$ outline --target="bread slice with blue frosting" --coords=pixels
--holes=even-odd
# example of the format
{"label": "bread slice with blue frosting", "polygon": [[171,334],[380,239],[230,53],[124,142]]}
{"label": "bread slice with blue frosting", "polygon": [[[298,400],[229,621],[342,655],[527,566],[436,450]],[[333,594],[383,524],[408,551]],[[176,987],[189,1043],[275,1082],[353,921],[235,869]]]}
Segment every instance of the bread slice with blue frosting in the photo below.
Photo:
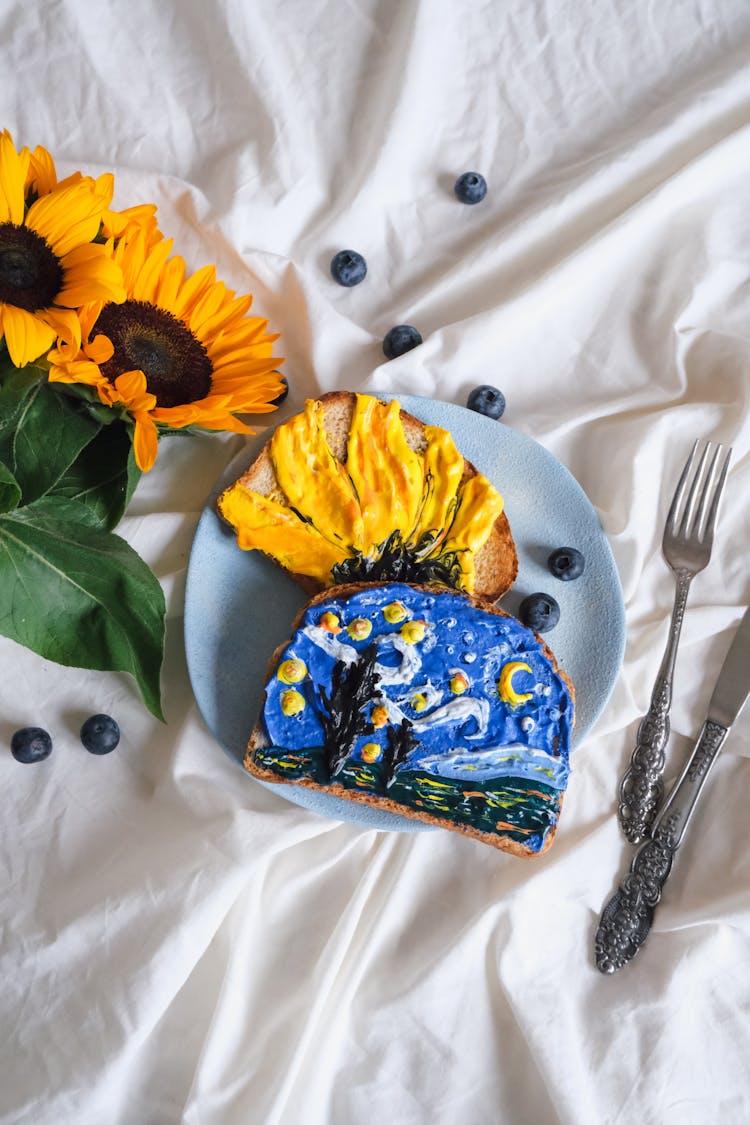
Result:
{"label": "bread slice with blue frosting", "polygon": [[347,584],[325,591],[308,602],[293,625],[288,642],[276,651],[268,671],[263,709],[248,745],[244,767],[260,780],[299,785],[446,828],[519,856],[534,856],[548,849],[555,835],[569,773],[570,737],[574,719],[574,689],[542,638],[491,603],[435,584]]}

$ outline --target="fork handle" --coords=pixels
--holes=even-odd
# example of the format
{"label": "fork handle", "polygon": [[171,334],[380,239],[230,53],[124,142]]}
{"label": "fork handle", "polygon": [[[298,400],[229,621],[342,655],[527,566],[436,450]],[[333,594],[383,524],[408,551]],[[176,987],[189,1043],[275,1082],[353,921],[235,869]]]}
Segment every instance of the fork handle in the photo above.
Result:
{"label": "fork handle", "polygon": [[625,836],[633,845],[642,842],[650,831],[663,791],[664,752],[670,735],[669,711],[671,707],[674,666],[690,585],[693,575],[684,569],[676,572],[676,590],[667,644],[652,694],[649,710],[639,725],[630,764],[621,782],[618,815]]}
{"label": "fork handle", "polygon": [[629,874],[623,879],[613,897],[604,908],[595,940],[596,965],[602,973],[616,972],[633,957],[647,937],[654,914],[691,815],[713,764],[728,734],[727,728],[709,719],[704,723],[692,754],[655,824],[650,837],[637,851],[631,865]]}

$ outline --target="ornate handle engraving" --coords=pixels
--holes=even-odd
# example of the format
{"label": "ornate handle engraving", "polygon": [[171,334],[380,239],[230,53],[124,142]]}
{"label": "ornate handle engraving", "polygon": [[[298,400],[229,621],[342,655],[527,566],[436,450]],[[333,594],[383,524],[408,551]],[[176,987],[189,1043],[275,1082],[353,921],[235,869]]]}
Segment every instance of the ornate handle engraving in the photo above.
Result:
{"label": "ornate handle engraving", "polygon": [[702,783],[726,736],[728,729],[708,720],[705,725],[704,730],[694,753],[691,757],[686,770],[687,781]]}
{"label": "ornate handle engraving", "polygon": [[631,870],[603,911],[595,940],[595,955],[597,968],[604,973],[612,973],[620,969],[633,957],[645,940],[650,929],[655,909],[672,866],[676,846],[671,825],[666,823],[659,827],[654,837],[640,847],[632,863]]}
{"label": "ornate handle engraving", "polygon": [[680,778],[671,793],[649,839],[637,850],[630,871],[603,910],[595,939],[595,956],[597,968],[604,973],[612,973],[623,967],[637,952],[645,940],[651,927],[654,911],[672,867],[673,860],[705,781],[727,735],[728,729],[708,719],[703,727],[693,752]]}
{"label": "ornate handle engraving", "polygon": [[676,655],[692,575],[685,570],[677,572],[677,584],[667,646],[652,694],[649,711],[639,725],[635,749],[628,769],[623,777],[620,788],[618,814],[621,826],[628,840],[636,845],[647,837],[663,793],[663,773],[665,761],[665,751],[670,731],[669,714],[672,696],[672,685]]}

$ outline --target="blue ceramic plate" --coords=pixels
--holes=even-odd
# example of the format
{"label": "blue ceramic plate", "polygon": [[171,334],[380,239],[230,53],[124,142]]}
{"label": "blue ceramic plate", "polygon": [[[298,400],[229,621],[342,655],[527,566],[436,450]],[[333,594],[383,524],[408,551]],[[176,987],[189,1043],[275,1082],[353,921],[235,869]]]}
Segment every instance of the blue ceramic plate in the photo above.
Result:
{"label": "blue ceramic plate", "polygon": [[[560,623],[543,637],[576,688],[575,748],[589,732],[611,693],[624,654],[625,618],[620,584],[612,553],[596,513],[574,477],[541,445],[501,423],[454,404],[400,395],[401,407],[427,423],[450,430],[459,449],[502,493],[520,561],[516,585],[502,601],[503,608],[515,614],[522,597],[537,590],[551,593],[561,605]],[[274,649],[289,637],[293,620],[307,598],[290,577],[259,553],[239,550],[233,533],[215,513],[215,496],[249,466],[268,437],[267,433],[247,446],[226,470],[212,492],[197,526],[187,573],[185,613],[185,644],[192,689],[205,722],[223,749],[241,765],[246,744],[261,707],[267,666]],[[429,825],[294,785],[268,784],[280,796],[331,818],[359,823],[371,828],[410,831],[429,830]],[[550,551],[559,546],[576,547],[586,556],[585,574],[578,580],[563,583],[550,575],[546,563]]]}

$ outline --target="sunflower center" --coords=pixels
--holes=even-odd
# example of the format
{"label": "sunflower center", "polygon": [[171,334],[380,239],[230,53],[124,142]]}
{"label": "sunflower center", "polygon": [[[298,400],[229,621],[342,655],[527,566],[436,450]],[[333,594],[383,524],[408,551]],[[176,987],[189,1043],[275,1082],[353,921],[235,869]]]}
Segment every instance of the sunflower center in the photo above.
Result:
{"label": "sunflower center", "polygon": [[50,306],[62,288],[63,280],[63,271],[59,261],[45,240],[32,229],[11,223],[0,223],[0,302],[16,306],[32,313]]}
{"label": "sunflower center", "polygon": [[93,334],[104,333],[110,340],[114,349],[112,357],[100,366],[103,374],[112,383],[123,372],[139,368],[145,374],[148,392],[156,396],[158,407],[169,408],[203,399],[211,389],[213,368],[206,349],[185,324],[171,313],[146,302],[129,300],[119,305],[110,303],[104,306],[97,320]]}

